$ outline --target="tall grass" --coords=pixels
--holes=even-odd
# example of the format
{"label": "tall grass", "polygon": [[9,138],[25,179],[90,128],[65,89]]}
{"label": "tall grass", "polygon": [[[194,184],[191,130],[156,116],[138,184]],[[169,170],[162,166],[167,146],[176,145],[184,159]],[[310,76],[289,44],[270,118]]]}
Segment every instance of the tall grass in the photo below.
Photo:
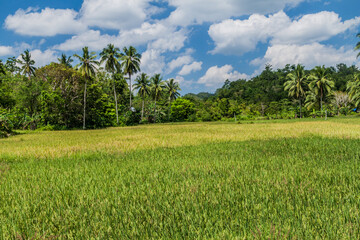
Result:
{"label": "tall grass", "polygon": [[[232,124],[209,124],[165,125],[80,132],[55,132],[24,135],[1,142],[15,150],[13,154],[2,146],[0,151],[9,155],[0,161],[0,239],[18,238],[27,239],[36,236],[47,238],[55,237],[59,239],[101,239],[148,238],[181,239],[185,238],[220,239],[356,239],[360,237],[360,220],[359,215],[360,197],[360,146],[358,125],[338,122],[306,122],[299,124],[288,123],[236,125]],[[61,141],[60,135],[68,138],[70,142],[64,141],[60,146],[56,157],[45,157],[50,149],[57,149],[56,144]],[[70,154],[63,150],[80,143],[90,144]],[[31,146],[21,152],[21,148],[13,145],[27,143]],[[31,151],[36,149],[43,152],[33,157]],[[99,151],[93,151],[90,146],[100,146]],[[317,127],[310,131],[310,126]]]}

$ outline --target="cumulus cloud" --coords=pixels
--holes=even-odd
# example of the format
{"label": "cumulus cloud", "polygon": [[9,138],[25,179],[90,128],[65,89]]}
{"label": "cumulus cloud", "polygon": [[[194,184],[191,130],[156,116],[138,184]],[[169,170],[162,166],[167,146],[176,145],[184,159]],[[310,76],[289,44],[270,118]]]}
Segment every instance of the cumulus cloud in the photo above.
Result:
{"label": "cumulus cloud", "polygon": [[140,27],[147,17],[147,12],[149,13],[156,12],[154,8],[149,5],[149,0],[101,0],[103,1],[95,0],[85,0],[80,11],[81,18],[87,25],[110,29],[120,29],[118,30],[130,29]]}
{"label": "cumulus cloud", "polygon": [[226,80],[235,81],[233,80],[244,79],[249,79],[248,75],[239,73],[240,72],[234,71],[233,72],[233,67],[230,65],[225,65],[221,67],[215,66],[209,68],[204,76],[199,79],[198,82],[199,84],[203,84],[208,87],[220,87],[225,81]]}
{"label": "cumulus cloud", "polygon": [[231,55],[231,54],[240,55],[246,52],[254,50],[259,42],[265,42],[267,39],[285,26],[290,24],[291,22],[290,18],[282,11],[268,17],[262,15],[256,14],[251,15],[248,20],[226,20],[220,23],[211,25],[208,32],[215,43],[216,47],[211,53],[215,54],[216,53]]}
{"label": "cumulus cloud", "polygon": [[342,20],[337,13],[324,11],[315,14],[311,14],[305,15],[298,20],[293,21],[286,27],[274,33],[272,42],[276,44],[281,43],[289,44],[318,42],[330,39],[330,38],[360,25],[360,17],[356,17],[352,19],[342,22]]}
{"label": "cumulus cloud", "polygon": [[317,43],[310,43],[312,44],[298,45],[294,44],[288,45],[284,45],[280,44],[269,47],[264,57],[265,58],[259,58],[252,61],[251,64],[256,65],[262,66],[263,67],[266,63],[271,64],[275,68],[283,68],[287,64],[304,64],[307,68],[312,68],[318,65],[334,66],[339,63],[344,63],[349,65],[358,63],[356,59],[356,52],[354,52],[352,48],[348,48],[342,47],[338,49],[332,46],[328,46]]}
{"label": "cumulus cloud", "polygon": [[287,6],[292,7],[305,0],[275,0],[271,1],[265,0],[259,0],[255,1],[251,0],[225,0],[221,1],[217,0],[167,0],[170,5],[176,8],[169,17],[169,22],[175,25],[186,26],[193,24],[201,24],[204,22],[209,22],[220,21],[231,17],[235,17],[252,14],[254,13],[263,14],[273,13],[283,9]]}
{"label": "cumulus cloud", "polygon": [[10,55],[14,53],[14,49],[10,46],[0,46],[0,57],[2,56],[6,56]]}
{"label": "cumulus cloud", "polygon": [[254,50],[259,42],[265,42],[270,39],[272,44],[285,44],[308,43],[323,41],[360,25],[360,16],[343,22],[337,13],[331,12],[321,12],[314,14],[303,15],[299,20],[292,21],[282,10],[274,15],[267,16],[256,14],[251,15],[247,20],[225,20],[220,23],[214,24],[209,28],[209,34],[215,43],[215,49],[210,52],[214,54],[216,53],[238,55]]}
{"label": "cumulus cloud", "polygon": [[166,72],[169,73],[173,72],[173,70],[174,70],[192,62],[193,60],[193,58],[189,55],[184,55],[186,56],[181,56],[175,59],[174,59],[167,64],[167,68]]}
{"label": "cumulus cloud", "polygon": [[94,50],[100,50],[110,43],[114,44],[119,47],[131,45],[135,46],[139,46],[147,44],[148,48],[160,50],[163,52],[168,51],[178,51],[183,47],[187,38],[185,30],[177,30],[173,27],[166,26],[161,23],[157,23],[151,24],[146,22],[141,25],[141,27],[125,31],[122,31],[117,35],[102,34],[100,30],[89,30],[73,36],[61,44],[54,46],[54,49],[65,51],[71,51],[79,50],[85,45]]}
{"label": "cumulus cloud", "polygon": [[200,62],[193,62],[192,64],[184,65],[183,67],[178,74],[182,76],[187,75],[193,72],[198,71],[202,69],[202,64],[204,63]]}
{"label": "cumulus cloud", "polygon": [[17,33],[22,35],[35,36],[54,36],[58,34],[73,34],[81,32],[86,30],[86,26],[81,22],[76,19],[77,15],[76,11],[69,9],[60,9],[46,8],[40,11],[37,11],[31,8],[27,10],[20,9],[16,11],[14,15],[9,15],[5,20],[5,28],[12,30]]}
{"label": "cumulus cloud", "polygon": [[142,54],[141,63],[141,71],[151,75],[164,72],[163,71],[165,66],[166,66],[165,61],[165,57],[161,55],[161,50],[149,49]]}
{"label": "cumulus cloud", "polygon": [[107,44],[112,43],[117,44],[115,43],[119,40],[116,36],[112,36],[107,34],[102,35],[100,31],[96,30],[90,30],[74,36],[62,43],[53,47],[55,49],[65,51],[70,51],[79,50],[83,48],[84,46],[88,46],[91,51],[95,51],[100,50],[107,46]]}

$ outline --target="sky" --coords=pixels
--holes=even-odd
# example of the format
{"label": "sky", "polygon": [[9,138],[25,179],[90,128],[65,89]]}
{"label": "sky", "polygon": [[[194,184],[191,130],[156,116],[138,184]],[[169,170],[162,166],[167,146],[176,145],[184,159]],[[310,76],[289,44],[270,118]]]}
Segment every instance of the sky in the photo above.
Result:
{"label": "sky", "polygon": [[4,60],[12,56],[18,57],[24,50],[29,50],[38,68],[55,61],[63,53],[69,56],[75,53],[81,54],[83,46],[88,46],[90,50],[98,53],[110,43],[121,49],[132,45],[142,54],[141,63],[141,71],[151,75],[161,73],[164,79],[175,78],[180,84],[183,93],[213,92],[222,86],[225,80],[250,79],[260,73],[268,63],[275,69],[282,68],[287,64],[302,64],[308,69],[318,65],[335,66],[339,63],[360,66],[360,60],[356,58],[357,53],[353,49],[358,40],[355,35],[360,31],[360,0],[354,0],[213,0],[30,0],[0,0],[0,59]]}

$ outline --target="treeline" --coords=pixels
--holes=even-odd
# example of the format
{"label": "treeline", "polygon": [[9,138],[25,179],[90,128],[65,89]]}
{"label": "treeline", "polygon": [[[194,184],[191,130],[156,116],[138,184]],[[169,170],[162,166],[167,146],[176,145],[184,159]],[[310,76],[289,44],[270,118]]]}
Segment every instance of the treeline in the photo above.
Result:
{"label": "treeline", "polygon": [[335,67],[331,67],[327,68],[318,66],[310,70],[305,70],[302,65],[287,65],[282,69],[273,70],[270,65],[266,66],[264,71],[259,75],[249,80],[226,81],[222,88],[217,89],[215,94],[206,93],[192,94],[185,94],[184,99],[190,100],[195,106],[196,115],[190,116],[189,120],[196,120],[209,121],[224,120],[237,118],[237,120],[256,119],[287,119],[305,117],[319,117],[341,115],[355,114],[360,102],[360,70],[355,66],[348,66],[345,64],[339,64]]}
{"label": "treeline", "polygon": [[[124,48],[122,52],[110,43],[98,56],[84,47],[81,55],[68,56],[62,55],[58,61],[37,69],[29,51],[25,51],[19,58],[9,58],[4,62],[0,61],[0,135],[5,136],[11,134],[14,129],[59,129],[98,128],[160,122],[191,121],[205,121],[259,119],[315,117],[355,114],[360,101],[360,70],[356,67],[343,64],[328,68],[322,67],[306,70],[300,65],[288,65],[281,69],[274,70],[269,64],[261,74],[249,80],[225,81],[223,87],[216,90],[214,94],[208,93],[190,94],[180,97],[180,85],[173,79],[164,80],[160,74],[149,76],[145,73],[141,73],[141,56],[134,47]],[[79,65],[73,66],[73,58],[77,59]]]}
{"label": "treeline", "polygon": [[[113,45],[109,44],[98,56],[84,47],[81,55],[67,56],[63,55],[59,58],[57,63],[53,63],[37,69],[29,51],[25,51],[18,60],[14,57],[7,59],[4,63],[0,60],[0,135],[5,136],[11,134],[14,129],[34,129],[41,128],[50,130],[55,129],[101,128],[112,126],[119,126],[168,121],[172,121],[176,113],[172,113],[171,106],[174,100],[180,96],[179,91],[181,90],[178,83],[174,79],[164,80],[160,74],[149,76],[145,73],[141,73],[140,62],[141,56],[134,47],[124,48],[122,52]],[[78,65],[72,67],[73,57],[79,61]],[[134,88],[138,94],[134,96]],[[136,79],[131,79],[138,73]],[[99,63],[96,59],[100,59]]]}

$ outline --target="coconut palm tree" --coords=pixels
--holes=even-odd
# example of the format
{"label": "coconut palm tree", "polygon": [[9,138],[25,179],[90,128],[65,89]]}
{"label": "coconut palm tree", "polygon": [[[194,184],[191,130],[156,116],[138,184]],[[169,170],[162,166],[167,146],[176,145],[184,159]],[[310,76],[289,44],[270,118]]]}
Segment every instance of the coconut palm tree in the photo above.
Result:
{"label": "coconut palm tree", "polygon": [[156,104],[162,95],[163,91],[165,87],[164,82],[160,74],[156,74],[150,79],[151,81],[150,92],[155,104],[154,109],[154,120],[156,123]]}
{"label": "coconut palm tree", "polygon": [[360,104],[360,74],[356,74],[353,81],[348,82],[347,87],[347,89],[350,99],[355,106],[356,107],[358,107]]}
{"label": "coconut palm tree", "polygon": [[[355,49],[355,50],[359,50],[360,51],[360,41],[356,44]],[[359,34],[358,32],[357,37],[360,38],[360,33]],[[360,52],[359,52],[357,56],[358,58],[360,56]]]}
{"label": "coconut palm tree", "polygon": [[139,95],[142,99],[142,108],[141,119],[143,119],[144,113],[144,107],[145,97],[149,95],[150,93],[150,82],[149,78],[146,73],[142,73],[141,75],[136,78],[134,86],[134,88],[139,91],[138,92]]}
{"label": "coconut palm tree", "polygon": [[318,95],[320,99],[320,103],[321,113],[323,110],[323,104],[324,96],[327,94],[331,93],[331,92],[335,85],[333,81],[329,80],[329,74],[327,70],[324,66],[320,67],[321,66],[316,66],[314,70],[309,77],[311,81],[309,85],[310,89],[314,92],[317,97]]}
{"label": "coconut palm tree", "polygon": [[123,69],[124,74],[128,74],[129,78],[130,96],[130,109],[132,106],[132,91],[131,76],[136,73],[140,71],[141,54],[137,53],[137,51],[132,45],[128,48],[124,47],[123,49],[124,53],[121,54],[120,60],[122,61],[121,65]]}
{"label": "coconut palm tree", "polygon": [[87,83],[90,79],[96,75],[97,67],[100,64],[95,60],[97,56],[96,57],[95,52],[89,52],[88,47],[85,47],[81,50],[83,51],[82,56],[75,54],[73,55],[81,62],[75,67],[77,67],[79,72],[83,75],[85,79],[84,92],[84,103],[83,124],[83,129],[86,129],[86,105],[87,87]]}
{"label": "coconut palm tree", "polygon": [[70,55],[68,58],[65,54],[62,54],[60,58],[58,58],[59,63],[70,68],[72,68],[71,62],[72,64],[73,60]]}
{"label": "coconut palm tree", "polygon": [[18,62],[21,66],[21,70],[25,76],[27,74],[29,81],[31,77],[31,75],[35,76],[35,72],[36,68],[33,66],[35,63],[35,61],[31,59],[31,55],[29,51],[27,50],[25,50],[24,53],[21,54],[21,59],[18,60]]}
{"label": "coconut palm tree", "polygon": [[300,112],[300,118],[302,117],[302,113],[301,108],[302,104],[302,100],[306,95],[306,90],[308,86],[307,78],[305,74],[304,66],[298,64],[294,70],[294,71],[288,74],[287,77],[290,80],[284,83],[284,90],[289,92],[289,96],[299,100]]}
{"label": "coconut palm tree", "polygon": [[168,114],[170,119],[171,105],[172,101],[175,100],[176,100],[176,98],[180,96],[180,93],[177,91],[181,91],[180,87],[178,82],[177,82],[173,79],[169,79],[165,84],[165,89],[169,96],[169,112]]}
{"label": "coconut palm tree", "polygon": [[100,53],[101,59],[100,65],[101,64],[105,62],[105,70],[111,73],[113,79],[114,91],[114,95],[116,111],[117,124],[119,124],[118,109],[118,104],[116,92],[116,85],[115,78],[114,76],[116,72],[121,72],[121,65],[118,59],[121,57],[120,50],[119,48],[115,48],[113,44],[108,44],[107,48],[104,48],[102,52]]}

